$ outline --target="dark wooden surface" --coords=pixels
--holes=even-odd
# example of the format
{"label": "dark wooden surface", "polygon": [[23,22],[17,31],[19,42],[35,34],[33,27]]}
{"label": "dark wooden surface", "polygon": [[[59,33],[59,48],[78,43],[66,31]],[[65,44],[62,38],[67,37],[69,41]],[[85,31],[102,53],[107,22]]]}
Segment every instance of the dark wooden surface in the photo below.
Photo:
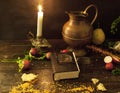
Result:
{"label": "dark wooden surface", "polygon": [[[88,86],[90,85],[94,87],[95,89],[95,87],[91,81],[91,78],[97,78],[101,81],[100,82],[104,84],[107,89],[107,91],[106,92],[98,91],[93,92],[96,93],[120,93],[120,76],[115,76],[109,71],[105,70],[105,64],[103,61],[103,56],[96,56],[96,54],[92,53],[92,55],[86,56],[86,61],[89,57],[90,61],[89,63],[84,63],[84,60],[78,60],[81,72],[80,71],[80,75],[78,79],[63,80],[59,81],[54,81],[52,77],[52,70],[51,61],[49,60],[36,61],[32,62],[32,66],[30,70],[23,72],[18,72],[18,67],[17,63],[13,62],[0,62],[0,93],[9,93],[9,92],[13,85],[14,86],[19,84],[22,83],[21,77],[23,73],[33,73],[38,75],[38,80],[35,84],[35,87],[40,89],[41,93],[45,93],[42,91],[48,90],[49,92],[47,93],[72,93],[70,92],[67,92],[68,89],[71,89],[77,87],[79,88],[80,85],[84,85]],[[31,47],[31,43],[29,41],[25,41],[0,41],[0,61],[2,61],[2,59],[9,58],[17,58],[18,56],[22,56],[24,55],[24,51],[28,51]],[[51,44],[54,51],[58,51],[67,47],[67,46],[63,41],[58,39],[59,40],[49,40],[50,44]],[[78,91],[76,92],[72,92],[73,93],[82,93]],[[54,91],[55,89],[55,92],[51,92],[49,91]],[[118,67],[120,66],[118,65],[117,65]],[[97,55],[99,55],[98,53]]]}

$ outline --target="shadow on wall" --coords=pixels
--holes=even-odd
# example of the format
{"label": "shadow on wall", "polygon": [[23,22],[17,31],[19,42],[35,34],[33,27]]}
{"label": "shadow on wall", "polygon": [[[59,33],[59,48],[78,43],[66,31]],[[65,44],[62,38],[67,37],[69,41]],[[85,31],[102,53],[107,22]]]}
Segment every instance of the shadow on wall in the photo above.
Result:
{"label": "shadow on wall", "polygon": [[[115,2],[108,0],[91,0],[87,1],[83,0],[46,0],[45,2],[43,1],[44,14],[43,27],[43,36],[47,38],[62,38],[61,33],[63,24],[68,20],[68,17],[66,13],[65,15],[65,11],[80,11],[85,9],[85,7],[91,4],[95,4],[98,7],[99,13],[98,17],[93,26],[94,28],[98,27],[98,23],[100,24],[100,28],[101,26],[105,32],[107,36],[107,38],[111,38],[112,37],[110,33],[109,32],[112,21],[120,15],[120,12],[116,12],[114,11],[119,11],[119,5],[120,1],[119,0],[113,1]],[[36,35],[37,23],[37,12],[38,0],[15,0],[10,0],[6,2],[5,0],[2,0],[0,4],[0,39],[2,39],[6,40],[6,39],[10,40],[17,39],[15,40],[27,39],[27,35],[30,30],[34,35]],[[120,32],[115,36],[115,38],[119,38]],[[92,19],[92,10],[90,10],[90,16]]]}

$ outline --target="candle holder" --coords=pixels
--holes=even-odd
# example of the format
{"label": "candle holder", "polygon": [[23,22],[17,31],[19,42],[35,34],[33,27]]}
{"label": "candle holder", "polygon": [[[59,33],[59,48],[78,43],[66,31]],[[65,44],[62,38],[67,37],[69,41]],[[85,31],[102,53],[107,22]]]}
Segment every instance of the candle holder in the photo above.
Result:
{"label": "candle holder", "polygon": [[34,47],[38,49],[45,48],[50,48],[51,46],[47,40],[48,39],[46,39],[42,37],[38,37],[38,35],[35,39],[34,36],[34,34],[30,32],[28,34],[28,38],[31,42]]}

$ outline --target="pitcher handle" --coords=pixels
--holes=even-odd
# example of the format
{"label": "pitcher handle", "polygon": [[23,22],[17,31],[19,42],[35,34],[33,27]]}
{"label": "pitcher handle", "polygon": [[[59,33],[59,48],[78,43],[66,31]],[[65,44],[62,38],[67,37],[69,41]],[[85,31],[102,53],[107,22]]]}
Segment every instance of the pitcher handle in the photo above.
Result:
{"label": "pitcher handle", "polygon": [[98,11],[97,7],[93,4],[92,4],[88,6],[87,6],[85,10],[82,12],[85,14],[87,14],[87,10],[92,7],[94,7],[96,12],[94,17],[92,21],[91,20],[91,25],[94,23],[98,15]]}

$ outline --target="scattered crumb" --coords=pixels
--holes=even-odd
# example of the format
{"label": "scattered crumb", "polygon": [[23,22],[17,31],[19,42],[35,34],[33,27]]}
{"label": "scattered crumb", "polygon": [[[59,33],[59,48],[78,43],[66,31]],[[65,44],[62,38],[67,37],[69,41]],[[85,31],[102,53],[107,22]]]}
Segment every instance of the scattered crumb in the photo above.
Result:
{"label": "scattered crumb", "polygon": [[35,79],[36,77],[37,79],[37,75],[30,73],[28,74],[24,73],[21,77],[22,81],[31,81]]}
{"label": "scattered crumb", "polygon": [[40,93],[40,91],[36,89],[35,89],[32,87],[34,86],[29,83],[25,83],[21,84],[17,86],[13,86],[9,93]]}
{"label": "scattered crumb", "polygon": [[101,83],[100,82],[97,86],[97,90],[106,91],[107,91],[107,90],[103,84]]}
{"label": "scattered crumb", "polygon": [[94,92],[94,88],[92,86],[88,86],[82,85],[80,86],[75,88],[69,89],[67,90],[71,92],[83,91],[85,93],[93,93]]}
{"label": "scattered crumb", "polygon": [[92,78],[91,81],[94,82],[92,83],[96,85],[99,81],[100,80],[96,78]]}
{"label": "scattered crumb", "polygon": [[99,90],[102,91],[107,91],[107,90],[104,85],[104,84],[99,82],[99,79],[95,78],[92,78],[91,81],[92,81],[95,86],[96,84],[96,90],[99,91]]}
{"label": "scattered crumb", "polygon": [[37,75],[31,73],[29,74],[24,73],[21,77],[23,82],[24,81],[26,82],[17,86],[13,86],[10,92],[8,93],[56,93],[56,91],[58,91],[62,93],[79,93],[77,92],[84,93],[94,93],[96,91],[107,91],[107,90],[104,85],[100,82],[99,83],[99,79],[95,78],[93,78],[90,80],[94,83],[92,84],[88,84],[90,85],[86,84],[82,84],[79,82],[69,83],[66,81],[53,83],[47,82],[41,82],[41,84],[44,84],[50,87],[48,88],[45,87],[41,88],[42,86],[39,87],[39,89],[34,89],[34,87],[33,83],[29,83],[36,78],[37,78]]}

